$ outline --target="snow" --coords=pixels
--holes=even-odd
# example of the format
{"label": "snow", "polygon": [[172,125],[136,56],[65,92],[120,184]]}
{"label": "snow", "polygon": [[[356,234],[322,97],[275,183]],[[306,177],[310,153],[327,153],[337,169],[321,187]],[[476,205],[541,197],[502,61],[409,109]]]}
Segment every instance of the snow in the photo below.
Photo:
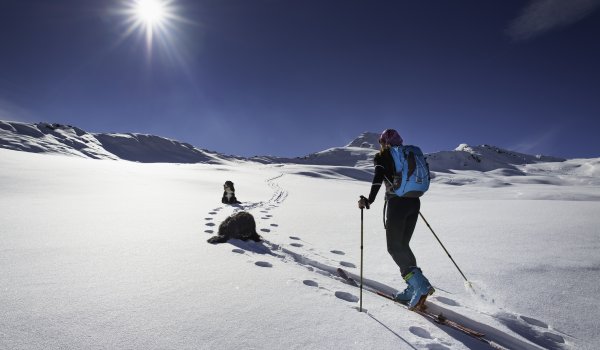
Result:
{"label": "snow", "polygon": [[[49,155],[0,148],[0,349],[119,348],[142,349],[334,349],[490,349],[488,345],[428,320],[369,292],[363,294],[364,313],[357,312],[359,290],[343,283],[332,273],[340,265],[356,277],[360,270],[360,213],[355,202],[370,190],[370,173],[366,163],[360,164],[342,152],[339,164],[277,163],[267,157],[258,163],[211,153],[205,162],[193,164],[119,162],[108,156],[100,160],[72,153],[65,147]],[[437,290],[429,301],[429,308],[485,333],[487,337],[507,349],[599,349],[599,256],[600,158],[546,162],[533,160],[486,171],[446,169],[437,172],[430,190],[422,199],[422,212],[474,288],[464,287],[464,280],[423,222],[419,221],[411,244],[420,265]],[[382,192],[370,210],[364,212],[364,275],[367,282],[390,291],[405,287],[398,270],[387,253],[382,222]],[[243,208],[254,215],[264,243],[233,241],[216,246],[205,243],[227,216]],[[221,205],[222,183],[233,180],[241,208]],[[15,146],[24,140],[8,130],[0,139]],[[63,135],[77,135],[77,128],[67,129]],[[348,146],[346,153],[362,148]],[[31,128],[25,130],[44,139]]]}

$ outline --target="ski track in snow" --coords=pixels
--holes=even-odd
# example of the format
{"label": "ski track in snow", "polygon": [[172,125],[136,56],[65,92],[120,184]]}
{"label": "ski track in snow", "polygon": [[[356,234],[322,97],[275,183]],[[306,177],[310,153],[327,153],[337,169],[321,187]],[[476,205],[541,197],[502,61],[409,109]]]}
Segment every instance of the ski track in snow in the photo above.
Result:
{"label": "ski track in snow", "polygon": [[[504,311],[487,315],[528,341],[526,341],[486,324],[471,319],[447,307],[466,307],[450,298],[438,295],[444,290],[436,286],[438,292],[427,301],[428,309],[437,314],[442,314],[449,319],[486,334],[486,338],[492,341],[499,348],[535,350],[536,349],[567,349],[565,340],[568,336],[550,328],[547,323],[530,317],[518,315]],[[346,268],[356,268],[355,264],[345,261],[339,261],[334,258],[346,255],[343,251],[332,249],[325,255],[316,251],[312,248],[301,250],[309,243],[296,236],[287,236],[292,241],[288,245],[301,251],[293,251],[263,238],[263,242],[244,241],[232,239],[227,242],[237,247],[232,249],[232,253],[250,256],[253,260],[256,253],[263,259],[250,262],[261,268],[274,268],[274,263],[264,260],[268,257],[286,262],[290,261],[319,275],[341,282],[344,281],[336,275],[338,267],[309,258],[309,254],[329,262],[333,261]],[[276,180],[280,179],[284,173],[264,181],[273,191],[272,196],[266,201],[243,203],[218,207],[208,212],[205,218],[206,233],[213,234],[217,214],[221,219],[240,211],[259,211],[261,223],[274,219],[271,210],[280,207],[288,196],[288,191],[280,187]],[[303,285],[328,294],[342,301],[355,304],[359,301],[356,291],[332,290],[311,279],[300,281]],[[427,329],[415,326],[409,328],[409,332],[425,341],[424,349],[451,349],[452,344],[433,337]],[[473,343],[473,338],[429,320],[431,325],[445,331],[447,335],[459,341],[469,341],[465,344]],[[363,278],[364,284],[390,294],[396,293],[396,289],[379,282]],[[271,222],[268,227],[257,228],[260,232],[273,234],[278,225]],[[373,319],[392,332],[410,346],[414,347],[367,311],[362,309]],[[488,344],[478,343],[477,348],[491,348]],[[358,280],[358,275],[348,272],[350,276]],[[387,302],[388,306],[394,302]],[[359,309],[353,306],[352,309]]]}

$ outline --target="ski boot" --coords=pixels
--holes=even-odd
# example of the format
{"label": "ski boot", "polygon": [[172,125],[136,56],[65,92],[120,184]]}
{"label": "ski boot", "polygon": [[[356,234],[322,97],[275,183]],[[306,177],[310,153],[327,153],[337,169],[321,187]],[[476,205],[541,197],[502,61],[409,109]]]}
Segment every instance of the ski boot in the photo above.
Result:
{"label": "ski boot", "polygon": [[414,291],[413,287],[409,284],[407,284],[406,288],[402,291],[396,292],[393,296],[394,300],[398,302],[406,305],[411,299],[414,293]]}
{"label": "ski boot", "polygon": [[419,268],[414,268],[409,274],[405,276],[405,280],[410,287],[412,288],[413,292],[411,297],[407,305],[410,310],[414,310],[418,308],[422,308],[427,297],[435,292],[435,289],[431,285],[427,279]]}

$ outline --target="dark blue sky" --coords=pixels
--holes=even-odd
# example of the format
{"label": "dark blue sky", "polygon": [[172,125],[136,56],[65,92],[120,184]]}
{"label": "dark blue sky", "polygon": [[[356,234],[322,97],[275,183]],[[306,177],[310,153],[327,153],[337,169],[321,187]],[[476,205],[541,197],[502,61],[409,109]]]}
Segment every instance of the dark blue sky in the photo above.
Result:
{"label": "dark blue sky", "polygon": [[227,154],[297,156],[335,146],[344,145],[364,131],[380,131],[388,127],[397,128],[407,143],[421,145],[425,152],[454,149],[459,143],[490,144],[527,153],[574,157],[600,157],[600,0],[477,1],[253,0],[172,0],[171,12],[181,18],[171,21],[166,35],[155,34],[151,50],[141,30],[126,35],[127,17],[119,12],[129,1],[101,0],[0,0],[0,120],[43,121],[71,124],[91,132],[137,132],[161,135]]}

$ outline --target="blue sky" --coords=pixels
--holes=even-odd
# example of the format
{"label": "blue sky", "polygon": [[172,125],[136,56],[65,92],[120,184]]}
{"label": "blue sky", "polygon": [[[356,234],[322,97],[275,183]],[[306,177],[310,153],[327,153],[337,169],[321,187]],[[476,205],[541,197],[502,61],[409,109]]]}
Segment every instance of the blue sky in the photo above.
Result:
{"label": "blue sky", "polygon": [[459,143],[490,144],[527,153],[574,157],[600,157],[600,97],[600,0],[471,1],[245,0],[167,0],[171,18],[164,23],[165,30],[155,29],[150,46],[143,28],[128,31],[133,15],[124,13],[136,0],[4,0],[0,2],[0,119],[31,122],[44,121],[74,125],[91,132],[134,132],[156,134],[227,154],[297,156],[346,144],[362,132],[396,128],[408,143],[421,145],[425,152],[454,149]]}

